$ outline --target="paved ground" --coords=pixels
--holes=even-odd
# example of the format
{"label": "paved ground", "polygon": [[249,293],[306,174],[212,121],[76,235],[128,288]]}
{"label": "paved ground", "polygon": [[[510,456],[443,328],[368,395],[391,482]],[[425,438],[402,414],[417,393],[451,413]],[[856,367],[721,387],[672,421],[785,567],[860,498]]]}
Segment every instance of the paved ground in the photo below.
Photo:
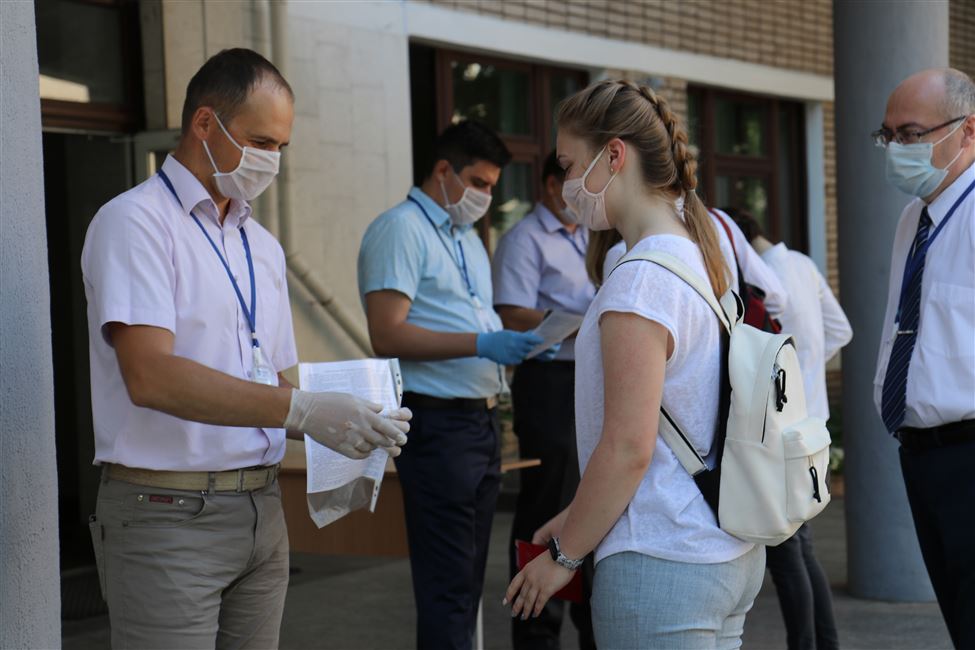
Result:
{"label": "paved ground", "polygon": [[[358,558],[334,558],[297,554],[292,557],[294,572],[288,594],[281,637],[281,648],[299,650],[307,648],[381,650],[413,647],[414,631],[413,606],[408,561]],[[935,604],[898,604],[854,599],[845,592],[846,565],[842,499],[837,499],[813,524],[817,552],[832,582],[841,644],[844,649],[924,650],[951,649],[951,644]],[[500,601],[506,584],[507,564],[505,549],[512,514],[501,512],[496,519],[487,574],[484,610],[486,648],[510,649],[509,618]],[[773,586],[767,580],[745,625],[744,648],[785,649],[785,635]],[[64,649],[83,650],[108,647],[107,617],[100,617],[64,623]],[[578,648],[570,628],[563,630],[563,649]]]}

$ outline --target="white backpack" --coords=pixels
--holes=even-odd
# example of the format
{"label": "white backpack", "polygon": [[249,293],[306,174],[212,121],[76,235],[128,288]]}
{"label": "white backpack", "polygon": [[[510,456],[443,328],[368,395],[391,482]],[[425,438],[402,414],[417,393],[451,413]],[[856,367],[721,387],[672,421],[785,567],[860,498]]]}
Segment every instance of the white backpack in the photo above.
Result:
{"label": "white backpack", "polygon": [[716,460],[714,469],[708,468],[701,454],[682,432],[672,415],[661,409],[659,432],[685,469],[693,476],[714,512],[720,529],[743,540],[773,546],[790,538],[804,522],[819,514],[829,502],[828,475],[830,436],[823,419],[807,416],[805,394],[793,337],[788,334],[770,334],[741,322],[743,310],[741,301],[730,288],[719,303],[708,283],[676,257],[663,252],[638,252],[625,255],[617,266],[635,260],[645,260],[663,266],[686,282],[707,301],[730,336],[727,357],[727,376],[722,391],[723,397],[719,417],[723,414],[724,404],[729,404],[726,430],[720,426],[711,449]]}

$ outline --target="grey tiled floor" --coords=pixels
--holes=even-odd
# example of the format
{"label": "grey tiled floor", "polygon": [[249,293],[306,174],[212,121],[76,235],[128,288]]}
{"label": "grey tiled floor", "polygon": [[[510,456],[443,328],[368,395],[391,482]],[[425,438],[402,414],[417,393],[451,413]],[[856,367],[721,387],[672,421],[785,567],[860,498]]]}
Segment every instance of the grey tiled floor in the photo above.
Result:
{"label": "grey tiled floor", "polygon": [[[414,632],[413,607],[409,566],[407,560],[323,557],[295,554],[291,563],[297,570],[289,587],[280,646],[293,650],[320,648],[340,650],[381,650],[413,647]],[[841,645],[846,649],[932,650],[952,647],[935,603],[903,604],[858,600],[848,595],[845,589],[846,564],[843,501],[837,498],[813,524],[817,553],[832,583]],[[484,608],[486,648],[510,649],[509,619],[500,602],[507,580],[507,561],[505,552],[512,514],[501,512],[496,517],[486,580]],[[745,648],[776,649],[785,648],[785,634],[772,582],[767,579],[746,624],[744,643]],[[108,647],[107,618],[102,617],[64,623],[64,649],[83,650]],[[578,648],[570,624],[563,631],[563,649]]]}

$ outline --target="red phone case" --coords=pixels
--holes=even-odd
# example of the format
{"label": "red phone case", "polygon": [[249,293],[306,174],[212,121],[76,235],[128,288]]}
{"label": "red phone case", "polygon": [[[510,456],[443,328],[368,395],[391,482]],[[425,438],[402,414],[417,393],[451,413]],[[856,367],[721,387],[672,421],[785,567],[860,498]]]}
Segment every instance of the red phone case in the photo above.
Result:
{"label": "red phone case", "polygon": [[[519,570],[523,569],[527,564],[539,555],[549,553],[548,547],[544,545],[537,545],[521,540],[516,540],[515,544],[517,560],[517,566]],[[577,603],[581,603],[583,599],[581,571],[576,571],[569,583],[562,589],[555,593],[553,597],[558,598]]]}

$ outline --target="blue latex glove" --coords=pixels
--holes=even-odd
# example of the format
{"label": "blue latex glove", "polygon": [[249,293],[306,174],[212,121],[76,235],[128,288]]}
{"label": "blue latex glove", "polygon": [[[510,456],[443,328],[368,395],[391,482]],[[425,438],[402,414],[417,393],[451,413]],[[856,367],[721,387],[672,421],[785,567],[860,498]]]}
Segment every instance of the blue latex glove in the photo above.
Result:
{"label": "blue latex glove", "polygon": [[477,356],[489,359],[503,365],[514,365],[522,362],[529,352],[535,347],[543,342],[542,338],[530,332],[519,332],[511,330],[501,330],[501,331],[478,334],[476,341]]}
{"label": "blue latex glove", "polygon": [[553,360],[561,348],[562,342],[556,344],[532,358],[535,360],[542,361],[549,361]]}

